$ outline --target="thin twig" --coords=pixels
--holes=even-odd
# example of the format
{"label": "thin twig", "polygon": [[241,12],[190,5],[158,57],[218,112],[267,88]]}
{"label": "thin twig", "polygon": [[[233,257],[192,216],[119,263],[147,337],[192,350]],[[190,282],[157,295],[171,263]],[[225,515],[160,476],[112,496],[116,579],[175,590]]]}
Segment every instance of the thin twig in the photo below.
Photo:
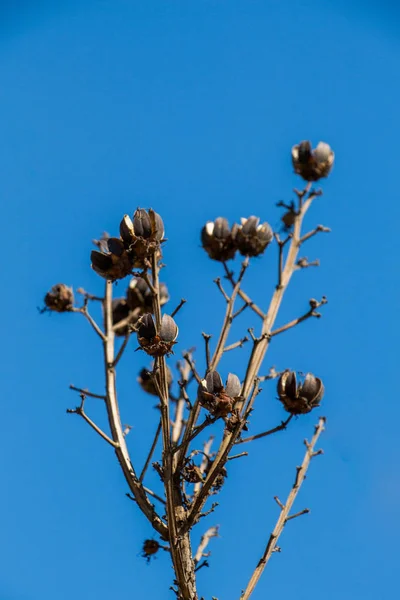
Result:
{"label": "thin twig", "polygon": [[224,297],[227,303],[229,302],[229,297],[227,293],[225,291],[221,283],[221,279],[220,278],[216,278],[214,281],[216,284],[218,288]]}
{"label": "thin twig", "polygon": [[248,456],[248,452],[243,452],[237,455],[229,456],[227,460],[229,461],[234,460],[241,457]]}
{"label": "thin twig", "polygon": [[322,225],[318,225],[315,229],[302,236],[300,240],[300,244],[302,244],[306,241],[320,232],[331,232],[331,229]]}
{"label": "thin twig", "polygon": [[69,386],[69,390],[70,389],[86,396],[89,397],[105,400],[105,396],[103,395],[95,394],[91,392],[86,389],[79,388],[72,385],[72,384]]}
{"label": "thin twig", "polygon": [[206,363],[206,369],[207,373],[209,371],[210,363],[210,345],[209,343],[212,336],[203,332],[202,331],[202,335],[205,341],[205,345]]}
{"label": "thin twig", "polygon": [[179,304],[178,305],[171,314],[170,316],[173,318],[183,306],[187,301],[185,301],[187,300],[182,298]]}
{"label": "thin twig", "polygon": [[226,343],[232,322],[232,317],[234,310],[235,301],[243,278],[249,263],[249,259],[247,256],[242,265],[241,270],[237,281],[230,297],[227,301],[227,306],[225,315],[219,338],[212,358],[210,362],[210,370],[215,370],[223,354]]}
{"label": "thin twig", "polygon": [[236,444],[240,444],[250,442],[270,435],[282,430],[286,430],[287,426],[292,419],[294,415],[290,415],[288,418],[279,425],[274,428],[271,429],[262,433],[247,437],[247,438],[240,439],[236,441]]}
{"label": "thin twig", "polygon": [[81,405],[73,409],[67,409],[66,413],[72,414],[76,414],[82,417],[97,434],[108,443],[115,448],[119,445],[112,440],[109,436],[88,417],[84,410],[85,395],[83,392],[81,395]]}
{"label": "thin twig", "polygon": [[139,477],[139,481],[142,482],[144,478],[145,474],[152,459],[155,449],[157,445],[158,441],[161,431],[161,420],[160,420],[158,425],[156,431],[153,441],[143,468]]}
{"label": "thin twig", "polygon": [[271,338],[290,329],[294,327],[300,323],[312,317],[319,318],[321,317],[321,314],[315,311],[315,309],[327,303],[327,300],[324,296],[320,302],[318,302],[314,299],[310,300],[310,304],[311,308],[305,314],[278,328],[271,332]]}
{"label": "thin twig", "polygon": [[245,337],[238,341],[224,348],[223,352],[227,352],[235,349],[239,347],[243,347],[244,343],[248,342],[249,340],[247,336],[245,336]]}
{"label": "thin twig", "polygon": [[[246,293],[240,288],[238,294],[245,303],[245,305],[250,307],[257,315],[263,319],[265,318],[264,312],[256,305]],[[223,265],[226,273],[226,277],[234,288],[236,285],[233,274],[230,270],[226,262],[224,262]]]}
{"label": "thin twig", "polygon": [[72,308],[71,311],[74,312],[82,314],[88,321],[94,330],[100,338],[104,341],[106,336],[105,335],[94,319],[93,319],[88,311],[87,306],[85,306],[81,308]]}
{"label": "thin twig", "polygon": [[273,531],[269,539],[264,552],[255,569],[246,588],[240,597],[240,600],[248,600],[255,588],[269,560],[276,549],[277,543],[287,521],[291,519],[306,513],[308,508],[294,515],[290,516],[290,512],[303,482],[311,460],[313,456],[314,448],[325,426],[325,418],[321,417],[318,424],[315,429],[315,432],[311,441],[307,446],[306,452],[301,466],[297,468],[295,481],[284,505],[280,502],[281,511],[280,515]]}
{"label": "thin twig", "polygon": [[128,344],[130,337],[131,333],[129,330],[128,332],[125,336],[120,348],[115,358],[114,363],[114,367],[116,367],[120,360]]}
{"label": "thin twig", "polygon": [[203,557],[209,556],[210,553],[205,554],[204,552],[212,537],[218,537],[218,525],[210,528],[205,532],[201,538],[198,548],[194,557],[194,561],[196,566]]}

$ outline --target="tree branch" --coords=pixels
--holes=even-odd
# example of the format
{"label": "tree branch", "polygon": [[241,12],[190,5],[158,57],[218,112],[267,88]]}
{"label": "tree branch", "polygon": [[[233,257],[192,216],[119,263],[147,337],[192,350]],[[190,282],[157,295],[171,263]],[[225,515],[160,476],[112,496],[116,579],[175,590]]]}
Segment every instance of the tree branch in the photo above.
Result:
{"label": "tree branch", "polygon": [[279,501],[281,512],[274,529],[269,539],[264,552],[254,571],[246,588],[240,597],[240,600],[248,600],[255,588],[270,558],[277,547],[277,543],[286,523],[291,519],[307,513],[309,509],[306,509],[290,516],[290,512],[303,482],[311,460],[313,457],[314,449],[319,437],[324,430],[325,418],[321,417],[317,426],[311,442],[306,444],[307,449],[301,466],[297,468],[295,481],[284,505]]}

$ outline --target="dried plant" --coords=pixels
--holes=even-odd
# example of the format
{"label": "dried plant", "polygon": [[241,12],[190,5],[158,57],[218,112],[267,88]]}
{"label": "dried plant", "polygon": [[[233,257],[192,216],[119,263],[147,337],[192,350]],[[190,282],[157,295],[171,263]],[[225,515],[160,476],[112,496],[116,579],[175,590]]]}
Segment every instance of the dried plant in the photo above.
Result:
{"label": "dried plant", "polygon": [[[293,170],[308,182],[302,191],[295,190],[296,201],[277,203],[282,208],[283,238],[257,216],[251,216],[232,226],[222,217],[206,223],[201,232],[202,245],[211,260],[220,261],[228,291],[219,278],[215,281],[226,303],[226,309],[215,346],[211,352],[211,335],[203,333],[206,359],[206,372],[197,372],[194,351],[185,352],[178,364],[177,393],[172,393],[174,375],[166,362],[174,352],[180,334],[175,319],[185,300],[170,314],[162,313],[161,307],[169,301],[168,289],[160,281],[162,251],[165,240],[163,219],[152,210],[137,209],[132,218],[125,215],[121,221],[119,238],[104,235],[91,255],[92,269],[106,280],[104,296],[94,296],[81,289],[76,290],[83,296],[83,304],[76,305],[72,289],[63,284],[56,285],[45,295],[45,311],[82,313],[99,337],[104,357],[104,393],[96,394],[84,389],[70,386],[81,398],[80,406],[66,411],[78,415],[113,448],[129,489],[129,495],[152,526],[158,538],[143,541],[142,554],[149,561],[161,548],[170,554],[175,576],[171,589],[179,600],[199,600],[196,583],[196,572],[208,563],[208,543],[218,535],[218,527],[212,526],[206,530],[197,549],[192,549],[191,534],[202,518],[213,512],[217,505],[211,498],[224,487],[228,461],[244,456],[247,452],[237,453],[237,446],[271,435],[286,428],[295,416],[310,412],[320,405],[324,391],[322,380],[310,373],[299,379],[294,372],[286,368],[280,372],[271,369],[268,376],[261,376],[263,361],[274,337],[287,331],[308,319],[321,316],[317,310],[327,302],[325,296],[319,301],[311,299],[306,313],[277,328],[275,324],[281,303],[294,272],[317,264],[298,255],[309,238],[330,229],[320,225],[305,234],[302,230],[304,216],[322,192],[311,187],[311,183],[329,175],[335,157],[328,144],[320,143],[313,151],[310,142],[304,141],[292,148]],[[130,455],[126,437],[129,430],[122,425],[116,383],[117,367],[131,339],[137,339],[138,349],[152,357],[152,366],[141,370],[137,381],[143,390],[159,399],[156,435],[149,442],[149,450],[145,464],[140,471]],[[302,465],[297,469],[294,483],[284,503],[275,498],[280,508],[280,516],[252,575],[239,599],[248,600],[272,554],[279,550],[278,541],[284,527],[290,520],[307,513],[308,508],[292,514],[292,507],[303,482],[311,460],[323,451],[314,449],[324,428],[325,418],[320,416],[311,442],[305,441],[306,449]],[[262,308],[252,300],[242,287],[251,258],[263,254],[274,241],[277,248],[277,280],[268,308]],[[257,426],[257,417],[251,418],[262,381],[277,379],[277,394],[289,416],[274,428],[244,436],[244,432]],[[220,362],[225,353],[242,347],[245,342],[251,342],[251,352],[242,373],[219,373]],[[260,322],[258,333],[249,328],[246,336],[233,343],[227,343],[232,325],[244,310],[254,312]],[[109,432],[103,431],[86,413],[86,399],[102,399],[108,417]],[[125,297],[113,299],[113,281],[131,276]],[[151,490],[144,484],[149,467],[155,468],[160,480],[159,489]],[[96,322],[88,309],[91,302],[100,302],[103,310],[103,327]],[[241,253],[244,259],[236,276],[226,262]],[[224,425],[220,440],[206,431],[218,421]],[[160,437],[163,442],[160,461],[154,460]],[[116,336],[123,336],[118,350]]]}

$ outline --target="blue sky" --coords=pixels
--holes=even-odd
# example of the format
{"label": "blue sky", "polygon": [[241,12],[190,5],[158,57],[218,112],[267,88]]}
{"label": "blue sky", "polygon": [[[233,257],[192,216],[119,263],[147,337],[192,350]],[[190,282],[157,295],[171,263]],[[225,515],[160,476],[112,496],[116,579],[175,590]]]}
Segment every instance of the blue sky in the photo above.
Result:
{"label": "blue sky", "polygon": [[[3,2],[0,7],[1,121],[0,165],[4,247],[1,362],[3,402],[1,525],[2,529],[0,600],[103,600],[117,596],[168,598],[172,574],[166,554],[148,566],[139,556],[142,541],[153,533],[126,495],[126,487],[110,449],[75,417],[64,414],[77,400],[67,388],[70,383],[102,391],[101,355],[97,339],[78,315],[37,315],[45,290],[60,280],[100,294],[103,283],[90,269],[91,240],[105,230],[116,233],[121,216],[139,206],[152,206],[163,215],[169,240],[165,250],[166,278],[175,304],[183,295],[189,301],[179,315],[180,349],[196,345],[202,365],[201,330],[216,334],[225,307],[212,281],[221,271],[208,259],[199,245],[199,230],[205,221],[223,214],[231,220],[254,213],[279,227],[278,199],[291,200],[293,187],[299,185],[290,165],[290,147],[302,139],[329,141],[336,153],[336,165],[306,223],[310,228],[319,223],[332,227],[332,233],[309,241],[308,258],[320,258],[322,267],[297,274],[283,305],[279,324],[304,313],[309,297],[329,296],[322,320],[312,321],[276,339],[264,365],[314,371],[327,385],[322,409],[296,421],[288,431],[252,444],[249,457],[233,462],[217,511],[207,524],[220,524],[220,539],[212,541],[211,567],[198,572],[199,591],[206,598],[237,599],[261,553],[278,513],[272,496],[285,497],[303,453],[302,439],[310,435],[319,413],[329,418],[321,443],[326,455],[313,463],[296,508],[311,507],[311,514],[289,524],[281,540],[282,554],[274,556],[253,598],[259,600],[269,595],[304,600],[316,593],[324,600],[391,599],[396,595],[400,495],[398,425],[400,410],[396,394],[399,282],[397,147],[400,122],[398,68],[400,56],[398,10],[388,3],[246,0],[144,2],[79,0],[68,2]],[[154,402],[137,389],[136,374],[147,361],[131,345],[118,374],[123,421],[134,426],[128,439],[135,462],[141,465],[156,422]],[[276,269],[275,247],[250,268],[246,288],[265,307],[273,286]],[[283,416],[273,386],[265,386],[251,423],[254,433],[277,424]],[[228,354],[221,371],[243,374],[247,349]],[[89,412],[103,425],[101,406],[93,401]],[[250,323],[243,315],[235,333],[238,337]],[[196,540],[207,525],[203,522],[195,535]]]}

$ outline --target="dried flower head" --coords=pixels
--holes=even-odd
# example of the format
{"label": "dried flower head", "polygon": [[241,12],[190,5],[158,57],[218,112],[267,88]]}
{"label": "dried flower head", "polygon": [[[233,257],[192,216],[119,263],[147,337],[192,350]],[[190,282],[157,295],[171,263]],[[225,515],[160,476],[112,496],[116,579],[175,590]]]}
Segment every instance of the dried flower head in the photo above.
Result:
{"label": "dried flower head", "polygon": [[152,556],[153,556],[158,552],[160,548],[160,544],[155,540],[151,539],[146,539],[143,544],[142,553],[143,558],[147,558],[146,559],[148,563],[150,561]]}
{"label": "dried flower head", "polygon": [[[143,368],[140,372],[137,380],[139,384],[145,392],[154,396],[158,396],[158,395],[154,381],[154,376],[151,370]],[[167,376],[168,387],[172,386],[173,377],[171,369],[167,366],[166,372]],[[155,377],[160,385],[160,376],[158,372],[156,372]]]}
{"label": "dried flower head", "polygon": [[[213,484],[212,486],[212,490],[216,493],[220,491],[228,475],[227,471],[225,467],[223,467],[215,479]],[[209,459],[206,468],[203,475],[207,476],[210,471],[214,461]]]}
{"label": "dried flower head", "polygon": [[67,286],[62,283],[60,283],[53,286],[49,292],[45,295],[44,302],[48,310],[58,312],[68,312],[73,309],[74,297],[72,288]]}
{"label": "dried flower head", "polygon": [[118,238],[110,238],[106,240],[108,252],[101,252],[94,250],[91,253],[91,257],[92,267],[94,271],[105,279],[113,281],[126,277],[132,270],[132,264],[131,259],[125,249],[122,241]]}
{"label": "dried flower head", "polygon": [[297,382],[296,377],[296,373],[286,369],[279,379],[277,387],[279,398],[287,411],[294,415],[301,414],[306,414],[319,405],[324,393],[324,387],[322,381],[311,373],[307,373],[302,381]]}
{"label": "dried flower head", "polygon": [[214,220],[206,223],[201,232],[201,239],[203,247],[212,259],[220,261],[225,261],[233,258],[236,252],[236,248],[234,240],[236,229],[235,224],[231,229],[227,220],[221,216]]}
{"label": "dried flower head", "polygon": [[198,396],[200,404],[206,408],[209,412],[215,416],[219,416],[223,417],[231,413],[236,400],[240,396],[241,386],[239,378],[234,374],[229,373],[225,386],[224,386],[221,378],[218,372],[211,370],[198,386]]}
{"label": "dried flower head", "polygon": [[120,234],[125,248],[129,254],[134,267],[143,267],[146,261],[158,248],[164,236],[164,225],[161,217],[151,209],[147,210],[139,208],[135,212],[132,219],[127,215],[124,216],[120,224]]}
{"label": "dried flower head", "polygon": [[142,316],[139,321],[138,328],[138,340],[141,347],[151,356],[161,356],[172,353],[172,348],[178,335],[178,328],[175,322],[171,316],[164,314],[161,323],[160,331],[157,333],[153,316],[149,313]]}
{"label": "dried flower head", "polygon": [[[146,281],[140,277],[133,277],[130,281],[127,291],[127,301],[131,309],[134,309],[138,308],[143,309],[144,312],[148,312],[152,310],[152,293]],[[160,305],[163,306],[169,299],[169,293],[166,284],[160,282],[159,289],[159,293]]]}
{"label": "dried flower head", "polygon": [[313,150],[309,141],[303,141],[292,147],[292,159],[294,171],[307,181],[315,181],[328,176],[332,168],[334,161],[334,153],[329,145],[323,142],[319,142],[316,148]]}
{"label": "dried flower head", "polygon": [[[130,308],[125,298],[115,298],[112,302],[112,317],[113,325],[116,326],[114,330],[117,336],[122,336],[126,335],[129,331],[135,324],[138,320],[140,313],[137,309],[133,311]],[[120,326],[118,328],[118,323],[122,322]]]}
{"label": "dried flower head", "polygon": [[260,217],[251,216],[247,219],[243,218],[241,220],[241,225],[237,227],[236,236],[235,238],[236,246],[241,254],[245,256],[257,256],[263,253],[272,240],[273,238],[273,230],[267,222],[260,224]]}
{"label": "dried flower head", "polygon": [[182,472],[182,477],[189,483],[198,483],[203,481],[203,475],[199,467],[198,467],[191,461],[183,467]]}

